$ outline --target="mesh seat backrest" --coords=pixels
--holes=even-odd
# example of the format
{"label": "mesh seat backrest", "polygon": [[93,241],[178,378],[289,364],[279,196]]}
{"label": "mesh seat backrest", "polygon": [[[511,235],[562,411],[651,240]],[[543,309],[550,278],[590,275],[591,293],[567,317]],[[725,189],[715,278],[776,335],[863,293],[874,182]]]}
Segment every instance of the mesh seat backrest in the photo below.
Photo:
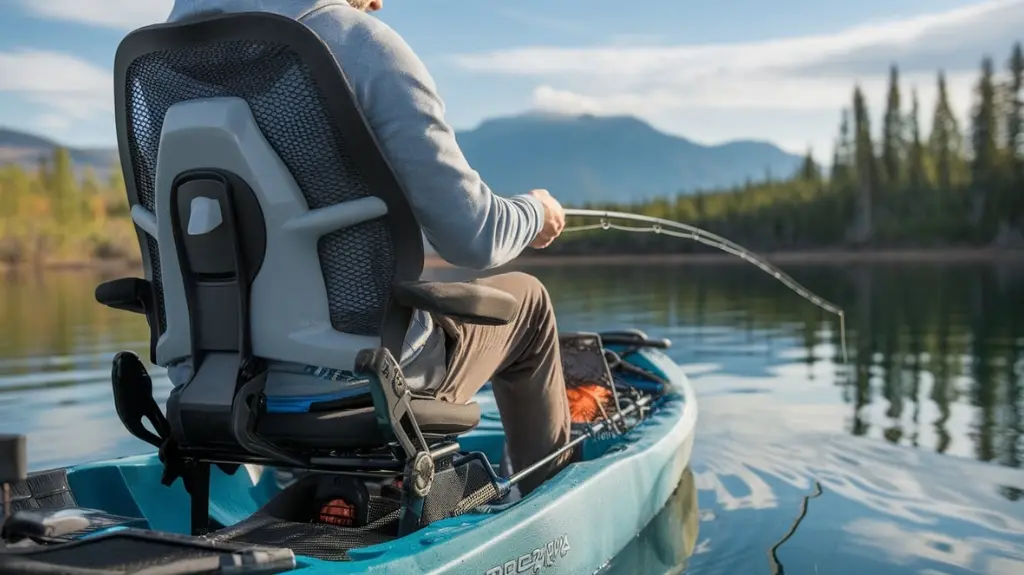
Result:
{"label": "mesh seat backrest", "polygon": [[[389,295],[394,281],[417,279],[422,271],[423,249],[420,231],[401,190],[358,109],[355,99],[333,56],[314,34],[296,21],[271,14],[253,13],[205,18],[189,22],[153,26],[136,31],[121,44],[116,63],[119,144],[125,177],[148,278],[153,283],[156,312],[153,328],[155,362],[164,366],[190,353],[168,329],[176,321],[167,314],[183,314],[168,297],[168,250],[173,250],[146,232],[145,220],[158,216],[158,194],[168,193],[170,185],[158,169],[167,113],[182,103],[212,99],[235,98],[245,102],[261,135],[292,176],[310,212],[376,196],[387,205],[387,215],[325,232],[316,242],[320,276],[289,278],[295,282],[321,281],[327,304],[327,318],[296,318],[297,323],[327,320],[335,331],[358,336],[381,337],[389,347],[400,346],[409,311],[395,308]],[[258,182],[247,182],[256,189],[264,214],[276,209],[258,189]],[[272,217],[268,216],[268,242],[272,236]],[[263,313],[254,300],[252,315]],[[280,270],[261,269],[260,274],[275,274]]]}

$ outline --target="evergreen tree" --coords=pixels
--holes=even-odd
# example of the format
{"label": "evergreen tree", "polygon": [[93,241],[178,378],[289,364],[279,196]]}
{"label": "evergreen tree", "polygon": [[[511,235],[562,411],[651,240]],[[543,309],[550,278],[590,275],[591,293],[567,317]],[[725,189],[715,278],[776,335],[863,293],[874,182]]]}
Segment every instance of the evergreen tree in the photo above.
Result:
{"label": "evergreen tree", "polygon": [[938,95],[932,123],[932,129],[929,139],[929,151],[936,164],[936,173],[937,184],[941,192],[948,193],[954,186],[958,173],[958,162],[961,157],[961,144],[962,138],[958,123],[950,107],[944,72],[940,71],[938,75]]}
{"label": "evergreen tree", "polygon": [[1024,216],[1024,155],[1022,151],[1022,133],[1024,131],[1024,93],[1024,50],[1018,41],[1014,46],[1008,65],[1010,76],[1008,91],[1008,112],[1006,133],[1007,137],[1007,152],[1009,161],[1010,175],[1007,187],[1008,200],[1007,205],[1008,215],[1011,221],[1017,221]]}
{"label": "evergreen tree", "polygon": [[991,58],[985,57],[982,63],[982,74],[977,87],[978,101],[972,116],[971,139],[973,156],[971,163],[972,190],[971,201],[971,222],[978,225],[984,217],[989,208],[988,204],[997,184],[998,148],[997,141],[996,100],[993,63]]}
{"label": "evergreen tree", "polygon": [[869,111],[862,91],[859,86],[855,88],[853,101],[854,115],[854,139],[855,169],[858,187],[858,210],[859,221],[856,227],[856,236],[861,242],[869,238],[873,231],[873,220],[878,183],[878,172],[874,147],[871,134]]}
{"label": "evergreen tree", "polygon": [[838,141],[835,148],[831,170],[831,179],[833,184],[837,187],[842,188],[849,184],[853,178],[852,177],[853,155],[850,128],[849,111],[845,108],[842,112]]}
{"label": "evergreen tree", "polygon": [[916,89],[912,93],[912,105],[908,122],[910,143],[908,153],[908,183],[911,191],[916,194],[928,187],[928,177],[925,165],[925,151],[920,132],[919,103]]}
{"label": "evergreen tree", "polygon": [[904,150],[904,131],[899,84],[899,74],[896,66],[892,65],[890,69],[890,82],[886,108],[883,122],[882,141],[882,164],[884,181],[886,186],[891,189],[899,185],[902,178],[902,166]]}
{"label": "evergreen tree", "polygon": [[1007,122],[1007,149],[1014,162],[1019,165],[1021,161],[1021,135],[1024,130],[1024,101],[1022,101],[1022,90],[1024,90],[1024,51],[1019,41],[1014,47],[1008,66],[1010,74],[1010,80],[1008,88],[1008,101],[1009,106]]}
{"label": "evergreen tree", "polygon": [[799,179],[807,182],[818,183],[821,179],[821,173],[818,166],[813,157],[813,151],[809,148],[798,172]]}

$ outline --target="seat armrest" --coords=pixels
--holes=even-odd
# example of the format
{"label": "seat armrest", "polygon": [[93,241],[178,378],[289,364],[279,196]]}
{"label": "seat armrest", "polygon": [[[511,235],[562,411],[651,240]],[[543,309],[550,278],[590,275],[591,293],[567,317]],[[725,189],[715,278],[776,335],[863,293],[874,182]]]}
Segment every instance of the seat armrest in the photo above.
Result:
{"label": "seat armrest", "polygon": [[463,282],[445,282],[415,281],[396,283],[392,289],[392,295],[399,304],[431,313],[456,318],[471,324],[484,325],[505,325],[511,322],[518,311],[520,305],[517,299],[507,292],[471,281]]}
{"label": "seat armrest", "polygon": [[98,302],[106,306],[117,309],[146,315],[147,305],[152,296],[151,285],[149,281],[138,278],[121,278],[100,284],[95,291],[95,297]]}

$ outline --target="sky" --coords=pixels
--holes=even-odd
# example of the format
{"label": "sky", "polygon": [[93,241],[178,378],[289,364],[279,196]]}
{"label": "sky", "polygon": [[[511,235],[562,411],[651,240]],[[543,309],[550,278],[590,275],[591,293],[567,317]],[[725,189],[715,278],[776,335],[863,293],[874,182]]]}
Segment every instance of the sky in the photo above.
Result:
{"label": "sky", "polygon": [[[661,130],[709,145],[742,138],[770,141],[799,154],[811,148],[820,162],[830,159],[842,108],[848,107],[855,83],[864,88],[878,134],[890,63],[900,65],[905,105],[913,88],[919,93],[925,130],[934,107],[936,70],[946,70],[954,109],[964,121],[970,109],[982,55],[992,55],[1001,73],[1013,43],[1024,38],[1024,0],[556,0],[387,0],[378,16],[399,32],[426,63],[446,103],[448,121],[459,129],[469,129],[488,118],[539,110],[569,113],[626,114],[640,117]],[[174,0],[0,0],[0,126],[41,134],[72,146],[113,146],[112,60],[118,43],[130,29],[165,20]]]}

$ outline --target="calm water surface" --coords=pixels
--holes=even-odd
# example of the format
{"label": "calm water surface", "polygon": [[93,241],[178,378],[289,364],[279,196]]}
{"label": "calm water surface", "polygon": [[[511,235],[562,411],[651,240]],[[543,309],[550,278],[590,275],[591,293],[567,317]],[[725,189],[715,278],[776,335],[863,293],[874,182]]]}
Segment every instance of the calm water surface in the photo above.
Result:
{"label": "calm water surface", "polygon": [[[922,265],[800,266],[787,269],[799,281],[847,310],[849,364],[842,363],[837,322],[754,268],[741,265],[536,268],[555,300],[562,330],[591,330],[632,325],[674,341],[671,353],[691,377],[700,399],[700,421],[692,464],[668,506],[607,569],[608,573],[849,574],[885,573],[1021,575],[1024,571],[1024,422],[1024,265]],[[147,327],[141,318],[101,308],[91,297],[99,277],[80,273],[0,277],[0,432],[28,433],[33,469],[148,451],[148,446],[128,436],[114,414],[108,380],[110,358],[117,349],[146,350]],[[157,379],[158,394],[166,398],[167,380]]]}

